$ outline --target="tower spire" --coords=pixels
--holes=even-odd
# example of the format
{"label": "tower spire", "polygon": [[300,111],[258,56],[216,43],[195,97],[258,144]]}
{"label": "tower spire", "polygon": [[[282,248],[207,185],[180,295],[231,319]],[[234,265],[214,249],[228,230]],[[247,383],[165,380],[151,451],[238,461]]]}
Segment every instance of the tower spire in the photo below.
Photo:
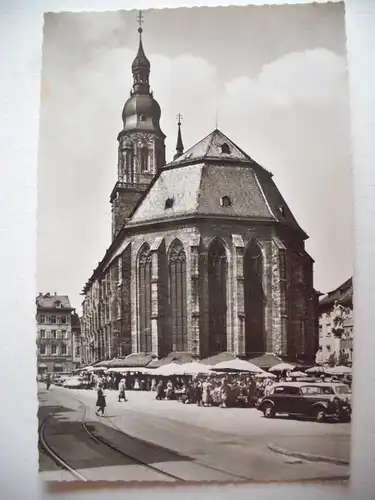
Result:
{"label": "tower spire", "polygon": [[150,92],[149,80],[150,70],[150,63],[146,56],[143,48],[142,39],[143,27],[142,29],[143,20],[143,16],[142,11],[139,11],[137,18],[138,25],[139,41],[138,51],[132,65],[133,81],[133,93],[140,94],[149,94]]}
{"label": "tower spire", "polygon": [[174,155],[174,159],[176,159],[182,155],[184,151],[184,147],[182,139],[181,130],[181,121],[183,118],[180,113],[177,116],[178,133],[177,135],[176,154]]}

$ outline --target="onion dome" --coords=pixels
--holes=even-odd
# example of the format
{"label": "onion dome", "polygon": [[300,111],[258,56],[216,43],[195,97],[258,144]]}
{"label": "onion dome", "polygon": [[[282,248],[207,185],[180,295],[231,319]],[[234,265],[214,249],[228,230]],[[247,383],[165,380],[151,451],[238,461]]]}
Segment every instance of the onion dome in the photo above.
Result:
{"label": "onion dome", "polygon": [[[125,103],[122,114],[123,124],[123,129],[121,133],[137,130],[147,132],[155,132],[159,135],[165,137],[160,128],[161,109],[150,90],[149,80],[150,72],[150,63],[145,54],[142,42],[142,35],[143,31],[140,25],[138,29],[139,37],[139,42],[138,51],[132,65],[133,81],[133,87],[129,98]],[[143,22],[141,12],[138,18],[139,23]]]}

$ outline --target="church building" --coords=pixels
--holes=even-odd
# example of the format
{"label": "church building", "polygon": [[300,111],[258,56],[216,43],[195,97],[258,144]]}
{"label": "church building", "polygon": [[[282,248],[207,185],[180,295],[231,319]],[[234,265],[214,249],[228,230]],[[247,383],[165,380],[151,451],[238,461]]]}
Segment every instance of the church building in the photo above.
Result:
{"label": "church building", "polygon": [[297,222],[275,184],[272,175],[219,130],[215,130],[184,152],[180,119],[178,123],[176,153],[172,162],[166,163],[165,136],[160,127],[161,110],[150,89],[150,63],[145,54],[142,43],[142,28],[139,26],[139,49],[132,65],[133,87],[123,109],[123,127],[118,136],[118,159],[117,178],[110,197],[112,209],[112,242],[83,289],[82,333],[88,362],[124,357],[130,355],[160,359],[173,353],[201,359],[225,352],[248,359],[269,353],[291,360],[302,359],[313,360],[318,347],[318,327],[317,298],[313,285],[313,261],[305,249],[306,235]]}

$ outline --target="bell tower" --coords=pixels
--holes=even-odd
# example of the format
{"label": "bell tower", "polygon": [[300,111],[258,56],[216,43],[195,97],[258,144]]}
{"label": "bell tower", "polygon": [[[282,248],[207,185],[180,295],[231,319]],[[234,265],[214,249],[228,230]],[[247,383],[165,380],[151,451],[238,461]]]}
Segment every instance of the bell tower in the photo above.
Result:
{"label": "bell tower", "polygon": [[165,136],[160,127],[161,110],[150,89],[149,79],[150,73],[150,63],[146,56],[143,48],[142,35],[143,31],[142,27],[143,19],[142,12],[138,12],[138,22],[139,44],[137,54],[132,64],[133,84],[129,99],[125,103],[122,115],[123,127],[118,136],[118,158],[117,181],[112,191],[110,199],[112,207],[112,239],[114,239],[121,228],[126,222],[134,207],[155,176],[165,163]]}

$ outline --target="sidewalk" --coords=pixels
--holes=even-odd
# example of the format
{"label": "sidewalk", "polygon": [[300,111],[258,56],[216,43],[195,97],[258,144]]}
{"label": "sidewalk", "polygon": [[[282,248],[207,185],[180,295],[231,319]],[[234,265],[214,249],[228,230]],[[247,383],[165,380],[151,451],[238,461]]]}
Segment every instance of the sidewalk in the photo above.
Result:
{"label": "sidewalk", "polygon": [[334,463],[338,465],[348,465],[350,460],[350,436],[346,435],[337,435],[333,436],[327,435],[315,435],[313,436],[297,436],[283,437],[272,442],[268,446],[272,451],[286,455],[307,460]]}

